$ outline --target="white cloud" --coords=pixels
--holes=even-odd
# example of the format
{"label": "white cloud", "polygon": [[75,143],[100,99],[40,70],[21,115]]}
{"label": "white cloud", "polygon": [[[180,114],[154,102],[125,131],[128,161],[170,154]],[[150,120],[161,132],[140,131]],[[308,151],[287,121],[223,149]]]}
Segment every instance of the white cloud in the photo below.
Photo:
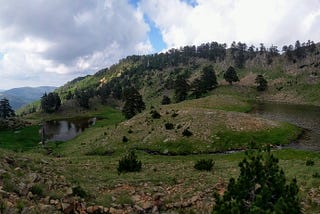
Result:
{"label": "white cloud", "polygon": [[268,45],[275,44],[280,46],[289,43],[293,43],[297,40],[304,41],[310,39],[315,41],[319,41],[319,25],[320,1],[316,0],[303,1],[301,0],[197,0],[195,5],[189,5],[185,1],[177,0],[164,1],[160,0],[141,0],[139,6],[141,11],[147,14],[150,19],[154,21],[161,32],[165,43],[167,44],[168,48],[181,46],[191,44],[199,44],[205,42],[216,41],[229,44],[233,41],[240,41],[257,45],[262,42]]}
{"label": "white cloud", "polygon": [[53,1],[31,0],[27,1],[13,0],[4,2],[0,0],[1,4],[0,11],[0,75],[1,83],[0,88],[7,88],[27,85],[61,85],[75,77],[95,72],[116,62],[121,58],[131,54],[151,52],[152,48],[148,36],[149,26],[144,22],[143,14],[125,0],[95,0],[85,1],[57,0]]}

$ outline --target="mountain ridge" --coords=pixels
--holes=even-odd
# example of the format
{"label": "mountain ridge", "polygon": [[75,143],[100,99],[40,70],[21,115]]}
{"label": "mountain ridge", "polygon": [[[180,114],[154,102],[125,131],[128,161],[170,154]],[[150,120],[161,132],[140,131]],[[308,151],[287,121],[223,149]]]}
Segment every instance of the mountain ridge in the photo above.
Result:
{"label": "mountain ridge", "polygon": [[22,87],[14,88],[6,90],[0,92],[0,98],[6,97],[9,101],[13,109],[16,110],[23,106],[40,99],[42,95],[46,92],[48,93],[51,92],[57,88],[58,87],[50,86],[40,86],[38,87]]}
{"label": "mountain ridge", "polygon": [[[255,77],[259,74],[263,74],[269,83],[269,89],[262,97],[265,99],[309,104],[320,105],[320,101],[317,98],[317,94],[320,84],[319,80],[320,68],[319,64],[320,58],[320,43],[314,43],[310,41],[301,44],[297,41],[296,46],[291,45],[284,46],[280,52],[275,45],[267,48],[262,45],[260,47],[248,46],[244,43],[233,43],[229,49],[225,44],[220,44],[215,42],[202,44],[199,46],[187,46],[176,49],[172,49],[164,53],[159,53],[147,55],[134,55],[126,57],[110,67],[99,70],[95,74],[77,78],[58,88],[57,91],[63,99],[67,95],[69,91],[73,93],[77,90],[93,90],[102,98],[107,91],[110,95],[115,94],[119,88],[123,89],[129,85],[133,86],[139,90],[145,100],[150,103],[159,101],[163,95],[173,96],[173,81],[180,75],[185,75],[187,80],[190,84],[199,77],[202,68],[209,65],[213,66],[220,85],[228,84],[223,78],[223,74],[229,66],[234,66],[239,76],[240,80],[238,84],[250,87],[255,87]],[[289,99],[285,101],[284,97],[290,97],[291,95],[297,98],[296,100]],[[311,89],[316,86],[317,90]],[[309,91],[313,91],[310,95]]]}

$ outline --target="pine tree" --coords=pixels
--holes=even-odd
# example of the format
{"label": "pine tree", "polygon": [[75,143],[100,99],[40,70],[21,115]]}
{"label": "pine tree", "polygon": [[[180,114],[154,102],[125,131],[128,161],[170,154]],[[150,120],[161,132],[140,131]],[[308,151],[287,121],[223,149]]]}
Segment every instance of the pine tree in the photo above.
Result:
{"label": "pine tree", "polygon": [[193,90],[192,95],[196,97],[197,98],[201,97],[204,93],[206,93],[211,90],[217,87],[218,83],[217,82],[217,78],[212,66],[207,66],[203,68],[202,73],[200,79],[198,78],[194,80],[191,84],[192,92]]}
{"label": "pine tree", "polygon": [[260,74],[258,75],[257,76],[255,80],[255,83],[259,85],[257,85],[257,90],[260,91],[264,91],[266,90],[268,86],[267,84],[268,84],[267,80],[263,77],[264,76]]}
{"label": "pine tree", "polygon": [[41,108],[47,113],[51,113],[58,110],[60,108],[61,104],[61,100],[58,94],[54,92],[52,92],[48,94],[45,93],[41,98]]}
{"label": "pine tree", "polygon": [[178,76],[174,84],[175,96],[176,102],[180,102],[185,100],[187,98],[189,87],[189,83],[188,85],[187,81],[184,76],[180,75],[181,76]]}
{"label": "pine tree", "polygon": [[9,100],[6,98],[2,98],[0,101],[0,118],[5,119],[9,117],[15,116],[15,112],[14,111],[10,105]]}
{"label": "pine tree", "polygon": [[286,178],[284,172],[278,165],[278,159],[273,156],[269,148],[262,152],[260,151],[256,153],[251,151],[246,153],[247,155],[242,162],[239,163],[240,170],[240,174],[237,180],[231,178],[227,189],[222,198],[217,194],[215,194],[216,202],[213,213],[286,213],[297,214],[302,212],[298,198],[298,193],[299,189],[294,178],[290,184],[286,184]]}
{"label": "pine tree", "polygon": [[232,82],[238,82],[239,80],[239,79],[235,70],[231,65],[224,74],[224,78],[231,86],[232,84]]}
{"label": "pine tree", "polygon": [[216,75],[214,70],[212,66],[207,66],[203,68],[202,73],[201,79],[204,85],[205,90],[209,91],[217,87],[218,84]]}
{"label": "pine tree", "polygon": [[127,119],[129,119],[136,115],[138,113],[142,112],[145,108],[145,104],[143,101],[142,97],[137,90],[133,87],[129,87],[124,90],[124,94],[125,104],[122,110],[122,112]]}

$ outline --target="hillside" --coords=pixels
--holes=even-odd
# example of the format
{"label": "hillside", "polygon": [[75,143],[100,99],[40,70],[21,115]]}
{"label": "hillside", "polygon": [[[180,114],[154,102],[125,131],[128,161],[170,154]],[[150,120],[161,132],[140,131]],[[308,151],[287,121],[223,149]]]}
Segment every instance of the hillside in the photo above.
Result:
{"label": "hillside", "polygon": [[7,90],[0,92],[0,98],[6,97],[9,101],[13,109],[16,110],[22,107],[23,106],[35,101],[39,100],[44,93],[47,92],[47,93],[51,92],[56,89],[56,87],[48,86],[43,86],[39,87],[30,87],[12,88],[14,89]]}
{"label": "hillside", "polygon": [[203,44],[197,47],[193,46],[188,46],[177,49],[173,49],[165,53],[142,56],[130,56],[109,68],[103,69],[92,75],[75,79],[56,90],[65,98],[68,92],[75,93],[76,90],[92,90],[102,98],[105,103],[109,102],[111,97],[119,99],[123,89],[130,85],[138,89],[147,104],[154,105],[160,102],[163,95],[167,95],[173,99],[174,86],[174,82],[179,76],[183,76],[188,82],[191,87],[189,92],[189,96],[192,91],[192,85],[195,79],[199,77],[202,69],[206,66],[212,65],[217,76],[219,85],[223,85],[227,84],[223,78],[223,74],[229,66],[234,66],[241,81],[234,84],[252,88],[256,87],[255,78],[258,74],[262,74],[268,82],[269,87],[267,91],[258,95],[260,99],[294,103],[303,103],[307,104],[320,105],[320,102],[317,95],[320,89],[319,75],[320,69],[320,45],[309,42],[295,48],[292,45],[280,54],[280,51],[275,47],[266,48],[263,46],[259,48],[248,47],[243,43],[234,43],[228,50],[224,44],[212,43]]}

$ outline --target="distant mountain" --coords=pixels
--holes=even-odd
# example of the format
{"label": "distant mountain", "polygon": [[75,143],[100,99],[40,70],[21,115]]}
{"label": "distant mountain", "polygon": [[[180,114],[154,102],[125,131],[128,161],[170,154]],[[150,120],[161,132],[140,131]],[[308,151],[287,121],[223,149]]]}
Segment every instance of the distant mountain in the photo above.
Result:
{"label": "distant mountain", "polygon": [[6,97],[9,100],[10,104],[14,110],[16,110],[25,105],[40,99],[42,95],[46,92],[48,93],[53,91],[57,88],[56,87],[50,86],[42,86],[38,87],[27,87],[15,88],[3,91],[0,92],[0,98]]}

